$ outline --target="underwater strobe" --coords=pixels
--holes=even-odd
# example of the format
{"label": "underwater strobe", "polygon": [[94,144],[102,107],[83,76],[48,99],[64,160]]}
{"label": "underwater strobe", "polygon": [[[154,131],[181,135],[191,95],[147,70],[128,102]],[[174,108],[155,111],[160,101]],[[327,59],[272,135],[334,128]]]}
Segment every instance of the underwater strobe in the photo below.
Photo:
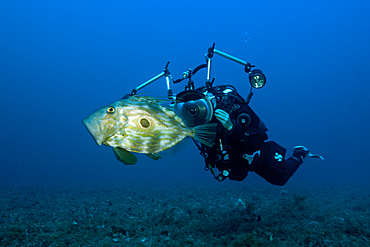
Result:
{"label": "underwater strobe", "polygon": [[249,81],[252,87],[258,89],[262,88],[266,83],[266,78],[264,74],[263,74],[261,70],[257,69],[253,70],[249,73]]}
{"label": "underwater strobe", "polygon": [[245,72],[249,74],[249,79],[250,85],[254,88],[258,89],[263,87],[266,83],[266,77],[262,72],[261,70],[257,69],[251,70],[251,68],[255,66],[250,63],[223,52],[216,49],[214,49],[215,44],[213,44],[213,47],[209,48],[208,55],[206,56],[210,59],[209,60],[213,57],[213,53],[217,54],[235,62],[236,62],[245,66]]}

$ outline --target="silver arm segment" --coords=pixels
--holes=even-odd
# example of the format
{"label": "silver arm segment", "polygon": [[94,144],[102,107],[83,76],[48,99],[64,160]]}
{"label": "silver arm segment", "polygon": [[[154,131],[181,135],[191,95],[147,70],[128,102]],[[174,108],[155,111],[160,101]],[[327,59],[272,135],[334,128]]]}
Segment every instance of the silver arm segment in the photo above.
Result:
{"label": "silver arm segment", "polygon": [[173,96],[172,90],[170,86],[170,80],[172,80],[172,78],[168,69],[169,62],[168,62],[164,70],[164,71],[145,82],[141,84],[132,90],[131,96],[136,94],[138,90],[139,90],[147,86],[157,80],[164,76],[165,76],[167,85],[168,95],[169,98],[172,98]]}
{"label": "silver arm segment", "polygon": [[165,72],[163,72],[161,73],[147,81],[136,87],[137,88],[133,89],[137,91],[143,88],[148,85],[157,80],[165,75]]}
{"label": "silver arm segment", "polygon": [[238,63],[244,65],[248,64],[247,63],[246,61],[240,59],[228,54],[223,52],[216,49],[214,49],[214,53],[215,53],[226,58]]}

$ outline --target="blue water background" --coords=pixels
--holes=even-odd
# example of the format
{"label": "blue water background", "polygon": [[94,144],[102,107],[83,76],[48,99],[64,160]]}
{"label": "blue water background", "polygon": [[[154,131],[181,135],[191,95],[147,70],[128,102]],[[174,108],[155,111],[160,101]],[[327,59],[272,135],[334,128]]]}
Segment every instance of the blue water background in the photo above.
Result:
{"label": "blue water background", "polygon": [[[361,0],[347,1],[275,1],[271,0],[253,1],[145,1],[25,1],[15,0],[0,2],[0,185],[27,186],[50,184],[55,185],[135,184],[142,186],[161,184],[214,184],[220,186],[210,173],[204,171],[204,162],[195,146],[191,145],[174,155],[167,155],[159,162],[142,155],[138,155],[139,161],[135,166],[126,166],[118,162],[110,147],[98,147],[80,121],[99,108],[119,99],[138,85],[160,73],[169,60],[171,73],[176,80],[188,68],[194,68],[205,61],[204,56],[210,46],[216,42],[216,48],[254,64],[267,75],[267,84],[263,89],[256,91],[250,104],[268,127],[269,138],[286,147],[290,156],[295,145],[304,145],[325,157],[325,162],[314,159],[307,160],[290,180],[287,185],[342,185],[369,186],[369,146],[370,40],[370,1]],[[233,84],[245,98],[248,94],[249,85],[242,66],[216,55],[213,60],[212,77],[216,78],[215,84]],[[166,96],[166,80],[162,79],[140,91],[155,96]],[[242,183],[272,186],[254,173],[250,173]],[[202,70],[194,79],[197,86],[204,84],[206,74]],[[173,86],[175,93],[181,92],[185,84]]]}

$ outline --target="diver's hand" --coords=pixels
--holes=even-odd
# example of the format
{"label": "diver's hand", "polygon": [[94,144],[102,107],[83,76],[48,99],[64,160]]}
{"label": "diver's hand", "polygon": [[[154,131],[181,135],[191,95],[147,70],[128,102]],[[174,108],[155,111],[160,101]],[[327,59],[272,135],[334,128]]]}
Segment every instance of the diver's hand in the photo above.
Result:
{"label": "diver's hand", "polygon": [[228,113],[220,109],[216,109],[215,112],[215,117],[220,121],[224,128],[228,130],[229,132],[232,129],[233,125],[231,121],[230,117]]}

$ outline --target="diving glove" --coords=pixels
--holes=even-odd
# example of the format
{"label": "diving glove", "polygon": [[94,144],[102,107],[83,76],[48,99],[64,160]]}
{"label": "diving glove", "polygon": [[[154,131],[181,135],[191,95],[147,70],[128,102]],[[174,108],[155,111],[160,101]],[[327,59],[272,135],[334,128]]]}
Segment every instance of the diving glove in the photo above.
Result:
{"label": "diving glove", "polygon": [[216,109],[215,112],[215,117],[220,121],[224,128],[228,130],[229,132],[232,129],[233,125],[233,124],[228,113],[220,109]]}

